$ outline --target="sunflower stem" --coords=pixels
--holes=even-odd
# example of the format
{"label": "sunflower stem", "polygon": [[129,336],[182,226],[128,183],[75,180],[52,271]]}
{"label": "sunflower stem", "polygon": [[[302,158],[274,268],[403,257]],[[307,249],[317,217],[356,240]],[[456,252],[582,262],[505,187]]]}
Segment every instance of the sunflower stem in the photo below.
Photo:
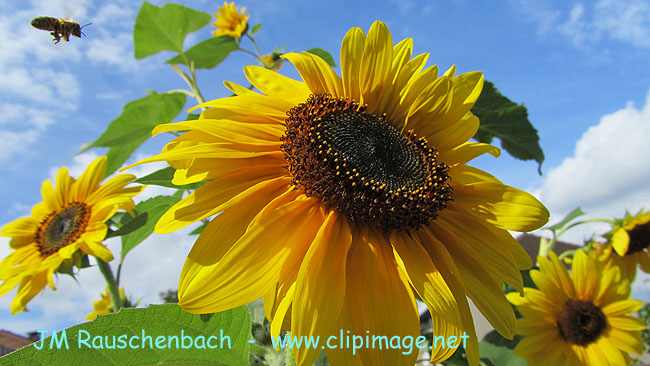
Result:
{"label": "sunflower stem", "polygon": [[[285,359],[286,361],[285,365],[288,366],[296,366],[296,362],[295,357],[293,351],[291,347],[285,347]],[[285,335],[285,337],[291,337],[291,334],[288,330]]]}
{"label": "sunflower stem", "polygon": [[106,280],[111,297],[111,301],[113,306],[113,311],[116,312],[122,307],[122,303],[119,292],[119,284],[116,280],[112,271],[109,264],[99,258],[96,258],[97,264],[100,271]]}

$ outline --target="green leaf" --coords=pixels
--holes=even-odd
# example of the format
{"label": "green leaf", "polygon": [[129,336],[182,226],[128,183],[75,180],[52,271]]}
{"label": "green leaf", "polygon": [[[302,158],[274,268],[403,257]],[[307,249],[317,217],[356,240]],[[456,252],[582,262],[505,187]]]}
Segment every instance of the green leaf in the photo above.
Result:
{"label": "green leaf", "polygon": [[132,232],[121,237],[122,247],[121,256],[123,260],[127,253],[149,236],[153,232],[155,225],[159,219],[169,208],[181,199],[177,197],[167,196],[157,196],[138,203],[135,209],[137,213],[135,220],[137,220],[139,216],[145,216],[146,223]]}
{"label": "green leaf", "polygon": [[168,93],[160,94],[156,93],[130,102],[126,104],[120,116],[111,122],[105,132],[95,141],[84,149],[83,151],[93,147],[110,147],[124,145],[129,142],[136,141],[144,137],[150,137],[151,132],[154,127],[159,124],[171,122],[180,112],[184,106],[186,101],[186,94],[178,93]]}
{"label": "green leaf", "polygon": [[254,35],[259,32],[260,29],[262,25],[262,23],[259,23],[257,24],[253,27],[251,32],[252,34],[253,35]]}
{"label": "green leaf", "polygon": [[183,43],[187,34],[199,30],[210,22],[211,16],[207,13],[194,10],[184,6],[172,3],[165,4],[162,8],[151,4],[145,1],[140,9],[135,21],[134,36],[135,58],[140,59],[165,50],[172,51],[179,53],[183,53]]}
{"label": "green leaf", "polygon": [[117,230],[108,232],[105,238],[107,239],[113,237],[125,235],[130,233],[138,229],[146,224],[147,220],[147,215],[138,215],[130,220],[129,220]]}
{"label": "green leaf", "polygon": [[198,69],[210,69],[215,67],[221,63],[232,51],[239,49],[238,45],[234,38],[229,36],[221,36],[208,39],[197,44],[185,52],[186,61],[180,54],[167,61],[168,64],[184,64],[189,67],[191,62],[194,62],[194,67]]}
{"label": "green leaf", "polygon": [[313,48],[306,51],[307,52],[311,53],[320,57],[327,62],[330,66],[335,67],[336,67],[336,63],[334,59],[331,54],[323,49],[319,48]]}
{"label": "green leaf", "polygon": [[145,135],[147,136],[142,136],[137,139],[133,141],[128,142],[122,145],[110,147],[106,155],[107,157],[107,168],[104,176],[108,177],[120,168],[137,148],[149,138],[150,134]]}
{"label": "green leaf", "polygon": [[558,223],[554,225],[545,228],[554,232],[558,230],[562,229],[570,222],[576,218],[580,216],[585,215],[585,212],[582,211],[580,207],[577,207],[568,214]]}
{"label": "green leaf", "polygon": [[120,116],[111,122],[105,131],[97,140],[83,148],[80,153],[84,152],[94,147],[109,147],[108,158],[108,165],[106,175],[109,175],[122,165],[139,146],[150,137],[152,129],[159,124],[171,122],[182,110],[186,101],[186,96],[181,93],[168,93],[160,94],[156,93],[130,102],[125,105]]}
{"label": "green leaf", "polygon": [[[31,365],[198,365],[240,366],[248,363],[250,318],[246,305],[241,307],[215,314],[208,322],[201,321],[201,316],[185,312],[177,304],[152,305],[145,309],[125,308],[114,314],[100,315],[96,320],[71,327],[56,334],[62,349],[57,348],[53,336],[2,357],[1,364],[6,366]],[[38,350],[35,345],[39,345],[42,349]]]}
{"label": "green leaf", "polygon": [[169,166],[156,171],[146,176],[137,179],[133,182],[137,183],[149,185],[154,185],[172,188],[181,189],[193,190],[198,188],[206,183],[205,181],[182,185],[175,185],[171,182],[173,178],[175,170],[174,168]]}
{"label": "green leaf", "polygon": [[495,88],[493,83],[486,80],[481,94],[471,111],[480,119],[480,127],[474,137],[478,142],[491,143],[494,137],[500,138],[502,147],[513,157],[522,160],[534,160],[538,162],[538,170],[541,175],[541,165],[544,159],[544,155],[539,143],[539,137],[536,130],[529,121],[526,108],[511,101],[505,97]]}
{"label": "green leaf", "polygon": [[508,340],[498,335],[494,330],[486,335],[483,341],[479,342],[479,351],[482,358],[487,358],[493,365],[506,366],[525,366],[526,362],[522,359],[514,354],[513,350],[515,346],[523,337],[518,335],[512,340]]}

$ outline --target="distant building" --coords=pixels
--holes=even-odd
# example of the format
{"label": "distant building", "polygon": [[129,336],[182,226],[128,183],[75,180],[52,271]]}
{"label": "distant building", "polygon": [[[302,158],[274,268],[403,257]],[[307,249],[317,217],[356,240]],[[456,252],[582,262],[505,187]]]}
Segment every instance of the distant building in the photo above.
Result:
{"label": "distant building", "polygon": [[36,332],[30,333],[28,337],[24,337],[5,330],[0,330],[0,356],[7,354],[21,348],[31,344],[34,342],[39,340],[39,334]]}
{"label": "distant building", "polygon": [[[539,244],[541,237],[529,233],[525,233],[518,236],[517,239],[522,246],[533,260],[533,264],[536,262],[539,251]],[[554,252],[558,255],[566,251],[578,249],[582,247],[581,245],[577,245],[561,241],[557,241],[553,249]],[[571,266],[565,263],[568,269]]]}

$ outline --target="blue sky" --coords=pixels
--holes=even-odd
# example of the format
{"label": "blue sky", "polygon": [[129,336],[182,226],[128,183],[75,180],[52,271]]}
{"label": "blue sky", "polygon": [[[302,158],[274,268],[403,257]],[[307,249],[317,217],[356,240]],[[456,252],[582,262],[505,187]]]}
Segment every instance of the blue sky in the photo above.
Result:
{"label": "blue sky", "polygon": [[[291,0],[269,1],[239,1],[238,6],[246,6],[252,23],[264,24],[256,39],[263,53],[284,46],[287,51],[299,51],[315,47],[325,48],[338,60],[340,42],[348,29],[357,25],[366,31],[374,20],[382,20],[389,26],[395,42],[407,37],[414,38],[415,53],[430,52],[429,62],[444,70],[455,64],[459,73],[480,70],[511,100],[527,105],[531,121],[538,130],[546,157],[542,176],[537,174],[537,163],[516,161],[504,153],[501,158],[484,157],[475,163],[509,184],[533,192],[550,208],[554,222],[578,205],[594,217],[611,217],[650,206],[650,143],[650,3],[642,0],[554,1],[513,0],[496,2],[446,1],[342,1],[314,2]],[[101,149],[76,157],[82,143],[94,141],[127,102],[145,96],[147,90],[163,91],[186,87],[180,78],[163,62],[173,56],[168,52],[140,60],[133,59],[132,28],[140,3],[128,0],[101,1],[77,0],[34,0],[0,3],[0,123],[0,225],[29,214],[32,205],[40,201],[40,184],[65,165],[78,175]],[[60,276],[56,293],[48,290],[30,303],[30,312],[11,317],[8,308],[14,292],[0,298],[0,328],[21,332],[45,328],[59,329],[81,322],[104,287],[96,268],[83,270],[78,282]],[[175,288],[183,261],[193,241],[183,233],[153,237],[128,255],[124,270],[127,292],[144,303],[157,303],[159,291]],[[228,96],[222,80],[244,83],[242,65],[256,63],[248,54],[236,53],[215,70],[199,71],[198,78],[203,95],[208,99]],[[83,24],[94,23],[83,30],[87,37],[54,45],[48,33],[30,27],[31,18],[41,15],[71,17]],[[212,14],[222,2],[197,0],[180,3]],[[166,138],[149,140],[136,154],[142,157],[159,152]],[[637,280],[634,294],[642,300],[649,301],[650,283]],[[578,241],[603,227],[597,225],[569,233],[568,239]],[[210,36],[210,26],[187,38],[186,48]],[[0,238],[0,258],[9,254],[6,238]],[[157,169],[156,165],[132,170],[138,176]],[[280,72],[296,77],[293,68],[286,63]],[[120,244],[108,241],[109,247],[117,253]],[[149,188],[144,197],[155,195],[161,191]],[[164,1],[150,1],[160,7]]]}

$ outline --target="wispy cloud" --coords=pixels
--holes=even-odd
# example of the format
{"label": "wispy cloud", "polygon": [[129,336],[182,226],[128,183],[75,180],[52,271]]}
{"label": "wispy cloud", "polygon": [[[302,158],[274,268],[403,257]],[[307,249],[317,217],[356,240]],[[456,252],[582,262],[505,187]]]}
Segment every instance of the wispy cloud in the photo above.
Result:
{"label": "wispy cloud", "polygon": [[538,33],[543,36],[562,36],[577,47],[591,47],[604,40],[610,39],[619,41],[632,46],[645,48],[650,47],[650,3],[643,0],[627,0],[623,1],[601,0],[595,3],[576,3],[567,10],[560,8],[559,4],[551,1],[512,0],[511,5],[536,24]]}

